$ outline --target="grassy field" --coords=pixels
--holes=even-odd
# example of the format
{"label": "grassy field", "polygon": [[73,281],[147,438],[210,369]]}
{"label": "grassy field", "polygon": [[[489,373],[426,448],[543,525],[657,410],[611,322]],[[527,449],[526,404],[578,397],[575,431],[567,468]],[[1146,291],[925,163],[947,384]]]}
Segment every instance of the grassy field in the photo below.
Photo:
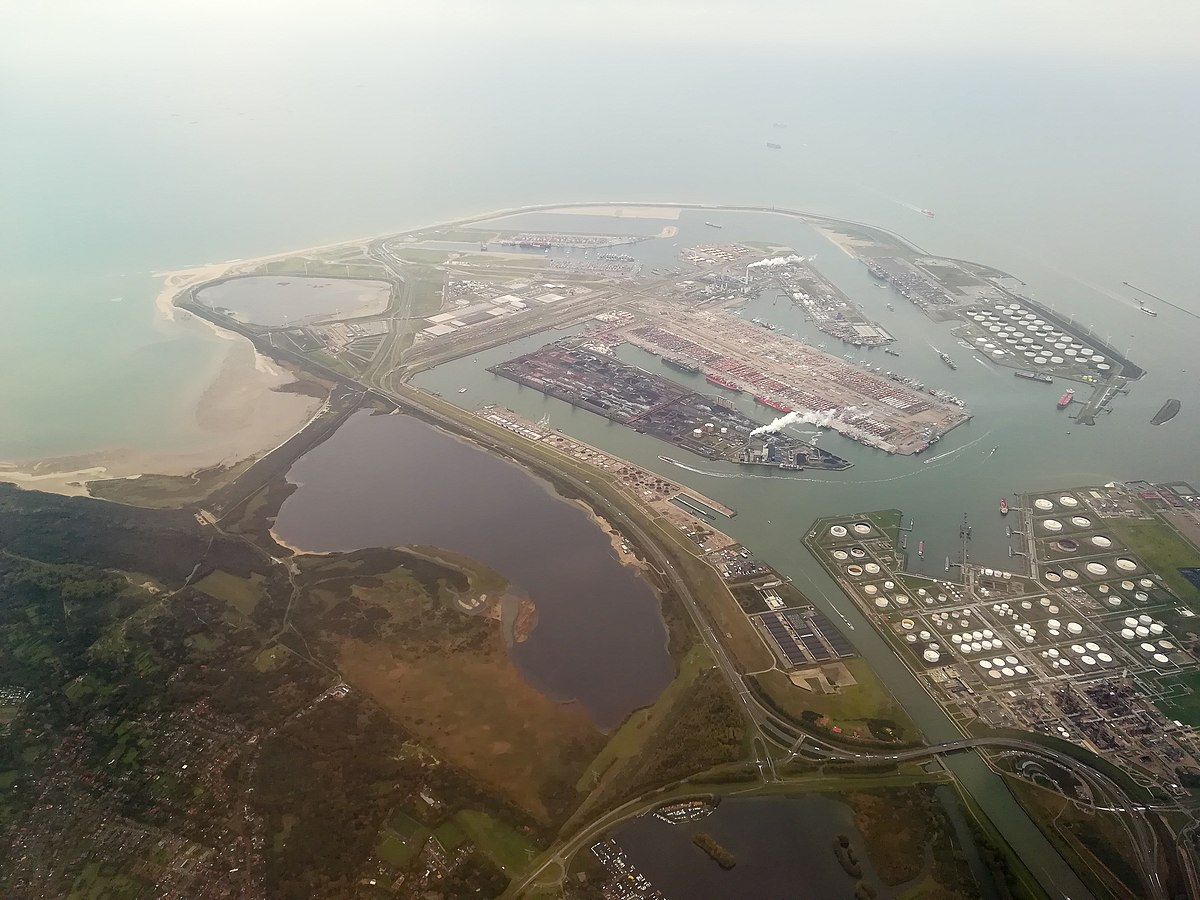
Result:
{"label": "grassy field", "polygon": [[1083,812],[1063,796],[1014,778],[1007,778],[1011,790],[1049,839],[1090,887],[1096,892],[1102,885],[1103,895],[1134,900],[1142,895],[1142,886],[1135,867],[1126,854],[1127,839],[1118,821],[1110,814]]}
{"label": "grassy field", "polygon": [[120,874],[112,867],[94,863],[87,863],[73,885],[69,896],[70,900],[114,900],[143,896],[150,886],[141,880],[126,874]]}
{"label": "grassy field", "polygon": [[681,663],[679,672],[651,707],[635,711],[622,725],[584,772],[577,783],[577,790],[584,792],[590,791],[611,768],[639,754],[646,740],[660,724],[675,703],[702,670],[711,667],[714,662],[705,644],[696,643],[688,652]]}
{"label": "grassy field", "polygon": [[386,279],[389,273],[382,265],[359,262],[343,263],[297,256],[278,260],[272,260],[265,263],[255,271],[260,274],[350,277],[377,279]]}
{"label": "grassy field", "polygon": [[379,833],[378,841],[375,848],[375,855],[386,864],[398,868],[406,868],[421,851],[430,835],[430,830],[401,811],[397,811]]}
{"label": "grassy field", "polygon": [[278,645],[274,645],[259,652],[254,661],[254,666],[257,671],[265,673],[277,669],[287,661],[288,651]]}
{"label": "grassy field", "polygon": [[694,556],[691,549],[684,545],[682,536],[673,527],[655,521],[655,529],[668,545],[674,544],[677,552],[673,554],[693,591],[717,630],[724,635],[724,645],[730,651],[742,671],[749,672],[769,668],[776,660],[740,607],[730,590],[717,573],[707,562]]}
{"label": "grassy field", "polygon": [[457,825],[453,819],[449,819],[436,828],[433,833],[443,848],[451,852],[455,850],[468,840],[466,833]]}
{"label": "grassy field", "polygon": [[894,545],[899,545],[899,530],[902,523],[902,512],[898,509],[889,509],[871,513],[866,517],[885,533]]}
{"label": "grassy field", "polygon": [[247,617],[251,616],[263,596],[262,579],[257,575],[249,579],[236,576],[222,570],[215,570],[195,584],[195,588],[217,599],[227,602]]}
{"label": "grassy field", "polygon": [[1169,691],[1173,687],[1180,691],[1178,695],[1157,700],[1156,704],[1165,714],[1188,725],[1195,726],[1200,725],[1200,671],[1191,673],[1169,676],[1158,679],[1159,686]]}
{"label": "grassy field", "polygon": [[560,703],[540,693],[523,678],[508,655],[501,626],[495,620],[462,614],[444,600],[449,592],[469,594],[480,582],[501,584],[502,579],[459,558],[435,562],[430,555],[377,550],[376,555],[339,560],[336,565],[319,560],[307,561],[300,625],[309,634],[322,635],[348,684],[370,696],[436,755],[458,765],[544,823],[566,812],[564,805],[576,802],[575,785],[583,768],[602,748],[605,740],[581,705]]}
{"label": "grassy field", "polygon": [[1147,520],[1113,519],[1108,522],[1116,536],[1121,540],[1142,559],[1149,568],[1162,577],[1171,590],[1191,606],[1200,606],[1200,591],[1178,572],[1179,567],[1200,566],[1200,553],[1166,524],[1158,520]]}
{"label": "grassy field", "polygon": [[803,690],[794,686],[782,672],[772,671],[756,677],[764,691],[784,711],[798,720],[807,710],[829,718],[828,727],[838,726],[847,734],[853,736],[856,731],[861,737],[871,738],[867,724],[869,720],[890,720],[901,729],[901,739],[911,740],[916,738],[917,730],[900,705],[863,659],[857,658],[843,661],[858,683],[844,688],[834,694],[825,694]]}
{"label": "grassy field", "polygon": [[409,316],[419,318],[435,315],[442,310],[443,298],[446,276],[437,270],[424,270],[407,278],[406,289],[412,292],[412,303]]}
{"label": "grassy field", "polygon": [[103,479],[87,482],[87,488],[92,496],[129,505],[151,508],[177,508],[201,501],[220,488],[230,483],[249,468],[257,460],[247,459],[227,467],[214,467],[200,470],[190,475],[167,475],[147,474],[134,478]]}
{"label": "grassy field", "polygon": [[462,810],[456,814],[455,820],[467,837],[507,874],[513,875],[524,869],[540,850],[527,838],[508,826],[485,813],[472,810]]}

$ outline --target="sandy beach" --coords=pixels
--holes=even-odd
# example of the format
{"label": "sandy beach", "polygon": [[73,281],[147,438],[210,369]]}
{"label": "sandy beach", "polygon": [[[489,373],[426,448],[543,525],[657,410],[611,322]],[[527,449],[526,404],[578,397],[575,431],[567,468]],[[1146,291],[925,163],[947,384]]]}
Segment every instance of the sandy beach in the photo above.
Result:
{"label": "sandy beach", "polygon": [[185,410],[190,407],[200,436],[186,452],[156,453],[134,447],[105,449],[92,453],[60,458],[0,461],[0,481],[14,483],[23,488],[73,496],[87,496],[87,481],[117,478],[134,478],[144,474],[188,475],[205,468],[233,465],[244,460],[261,457],[303,428],[321,407],[322,399],[281,390],[297,380],[292,372],[258,353],[249,339],[227,331],[174,305],[175,299],[188,288],[222,276],[252,270],[268,260],[281,258],[289,254],[198,266],[159,274],[164,283],[154,299],[153,314],[168,332],[180,328],[202,328],[220,340],[214,375],[205,384],[202,375],[190,395],[179,399]]}

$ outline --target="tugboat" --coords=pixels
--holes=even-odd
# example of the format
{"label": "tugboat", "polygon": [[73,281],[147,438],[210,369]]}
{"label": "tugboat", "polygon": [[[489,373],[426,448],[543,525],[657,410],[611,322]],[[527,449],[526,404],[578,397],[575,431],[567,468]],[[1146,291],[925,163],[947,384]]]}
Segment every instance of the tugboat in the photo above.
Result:
{"label": "tugboat", "polygon": [[1009,505],[1007,500],[1005,497],[1001,497],[999,503],[999,508],[1001,515],[1007,515],[1009,512]]}

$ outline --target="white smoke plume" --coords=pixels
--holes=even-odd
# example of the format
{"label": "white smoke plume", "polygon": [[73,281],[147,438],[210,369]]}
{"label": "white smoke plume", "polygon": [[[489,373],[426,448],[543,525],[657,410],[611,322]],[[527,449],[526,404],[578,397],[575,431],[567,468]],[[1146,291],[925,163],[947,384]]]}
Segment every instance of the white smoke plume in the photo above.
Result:
{"label": "white smoke plume", "polygon": [[753,437],[763,434],[777,433],[787,426],[801,423],[813,425],[820,427],[831,427],[832,420],[841,412],[835,409],[821,414],[809,411],[793,411],[776,418],[770,423],[753,430],[749,436]]}
{"label": "white smoke plume", "polygon": [[770,258],[751,263],[747,266],[747,270],[759,267],[765,267],[770,268],[787,265],[795,263],[802,263],[806,261],[805,257],[793,254],[792,255]]}

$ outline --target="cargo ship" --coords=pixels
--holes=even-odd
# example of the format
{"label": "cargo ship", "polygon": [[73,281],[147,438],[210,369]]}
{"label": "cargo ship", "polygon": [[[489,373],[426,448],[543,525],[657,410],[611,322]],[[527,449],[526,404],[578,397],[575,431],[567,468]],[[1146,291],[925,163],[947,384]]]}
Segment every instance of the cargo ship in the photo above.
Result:
{"label": "cargo ship", "polygon": [[999,510],[1002,515],[1007,515],[1009,511],[1009,505],[1007,500],[1005,497],[1001,497],[999,503]]}
{"label": "cargo ship", "polygon": [[900,357],[901,355],[899,352],[889,347],[884,347],[884,353],[896,357]]}
{"label": "cargo ship", "polygon": [[1142,312],[1153,317],[1157,317],[1158,313],[1155,311],[1143,305],[1139,308]]}
{"label": "cargo ship", "polygon": [[1049,384],[1053,383],[1053,377],[1047,374],[1025,370],[1019,370],[1014,372],[1014,376],[1017,377]]}
{"label": "cargo ship", "polygon": [[938,354],[943,363],[952,370],[957,370],[957,364],[948,354],[942,351],[938,351]]}
{"label": "cargo ship", "polygon": [[924,541],[920,541],[918,545],[918,554],[919,558],[924,558],[924,554],[925,546]]}
{"label": "cargo ship", "polygon": [[690,374],[698,374],[702,371],[700,367],[691,365],[680,361],[675,360],[662,354],[659,359],[667,366],[676,370]]}
{"label": "cargo ship", "polygon": [[781,144],[769,142],[766,144],[767,148],[777,150],[782,149]]}
{"label": "cargo ship", "polygon": [[780,403],[768,399],[762,396],[754,395],[753,399],[758,403],[784,413],[789,413],[793,411],[792,408]]}
{"label": "cargo ship", "polygon": [[709,221],[705,221],[705,225],[709,227],[719,229],[723,227],[722,225]]}
{"label": "cargo ship", "polygon": [[672,464],[676,464],[676,461],[671,458],[661,455],[657,457],[661,461]]}
{"label": "cargo ship", "polygon": [[1075,393],[1073,389],[1069,389],[1060,396],[1057,402],[1057,408],[1060,410],[1067,408],[1072,401]]}
{"label": "cargo ship", "polygon": [[741,391],[740,387],[718,376],[711,374],[706,374],[705,377],[708,382],[722,388],[737,392]]}

